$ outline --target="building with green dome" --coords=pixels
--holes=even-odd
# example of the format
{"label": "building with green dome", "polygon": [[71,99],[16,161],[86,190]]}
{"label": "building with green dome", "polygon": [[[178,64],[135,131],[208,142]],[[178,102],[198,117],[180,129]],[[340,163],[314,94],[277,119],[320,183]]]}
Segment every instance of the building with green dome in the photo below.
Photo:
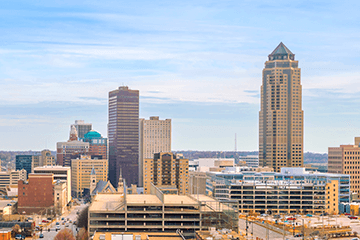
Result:
{"label": "building with green dome", "polygon": [[94,157],[95,156],[96,158],[96,156],[100,159],[107,159],[107,138],[103,138],[101,134],[98,132],[94,130],[90,130],[90,131],[85,134],[84,133],[84,138],[81,138],[80,141],[87,142],[90,144],[89,150],[89,154]]}

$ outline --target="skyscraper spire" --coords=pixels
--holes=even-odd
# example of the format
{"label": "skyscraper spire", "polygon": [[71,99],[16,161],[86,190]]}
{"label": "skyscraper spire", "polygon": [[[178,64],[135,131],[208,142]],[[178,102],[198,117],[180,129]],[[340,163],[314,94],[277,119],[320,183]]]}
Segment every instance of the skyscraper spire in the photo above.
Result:
{"label": "skyscraper spire", "polygon": [[71,125],[71,127],[69,141],[77,141],[78,139],[78,134],[76,129],[74,125]]}

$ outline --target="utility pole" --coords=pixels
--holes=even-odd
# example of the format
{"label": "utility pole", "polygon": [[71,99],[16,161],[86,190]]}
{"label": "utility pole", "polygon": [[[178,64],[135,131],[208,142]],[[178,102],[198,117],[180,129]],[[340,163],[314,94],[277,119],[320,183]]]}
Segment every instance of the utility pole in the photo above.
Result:
{"label": "utility pole", "polygon": [[269,226],[267,222],[267,217],[265,218],[266,224],[266,239],[269,240]]}
{"label": "utility pole", "polygon": [[[283,240],[285,240],[285,220],[283,220]],[[283,215],[283,219],[286,219],[284,217]]]}
{"label": "utility pole", "polygon": [[305,238],[305,232],[304,219],[302,219],[302,240],[306,239]]}
{"label": "utility pole", "polygon": [[248,215],[246,215],[246,240],[248,236]]}

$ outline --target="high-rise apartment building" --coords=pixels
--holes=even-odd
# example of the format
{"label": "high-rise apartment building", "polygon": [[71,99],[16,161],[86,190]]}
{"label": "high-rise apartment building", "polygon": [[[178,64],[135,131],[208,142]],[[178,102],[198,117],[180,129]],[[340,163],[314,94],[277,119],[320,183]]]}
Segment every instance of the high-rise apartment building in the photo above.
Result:
{"label": "high-rise apartment building", "polygon": [[145,158],[143,165],[143,179],[144,193],[149,195],[151,183],[159,187],[172,186],[177,189],[179,194],[189,194],[189,160],[180,157],[170,152],[162,152],[154,154],[154,158]]}
{"label": "high-rise apartment building", "polygon": [[123,171],[123,177],[128,185],[133,184],[138,184],[139,170],[139,90],[131,90],[126,86],[122,86],[117,89],[109,92],[109,119],[108,128],[109,150],[109,180],[114,187],[117,187],[120,171],[120,167]]}
{"label": "high-rise apartment building", "polygon": [[282,167],[303,167],[303,121],[302,98],[302,88],[300,80],[300,69],[293,53],[281,42],[272,53],[268,57],[263,70],[263,74],[261,90],[261,109],[259,113],[259,165],[271,167],[278,173]]}
{"label": "high-rise apartment building", "polygon": [[154,153],[165,152],[171,152],[171,119],[159,120],[159,117],[153,116],[148,120],[144,119],[140,119],[140,134],[139,169],[139,184],[143,184],[143,158],[153,158]]}
{"label": "high-rise apartment building", "polygon": [[360,198],[360,157],[360,147],[359,145],[360,141],[360,137],[355,137],[355,145],[340,145],[340,147],[328,147],[328,173],[335,173],[346,174],[350,175],[350,191],[357,194]]}
{"label": "high-rise apartment building", "polygon": [[76,197],[82,197],[85,189],[90,189],[91,176],[92,169],[94,169],[96,173],[96,181],[107,181],[108,177],[108,159],[97,159],[95,160],[90,158],[90,156],[83,156],[79,159],[73,159],[71,162],[71,187],[72,195]]}
{"label": "high-rise apartment building", "polygon": [[75,120],[75,124],[71,125],[74,126],[76,128],[78,136],[78,138],[83,138],[85,134],[92,130],[92,124],[90,123],[85,123],[84,120]]}

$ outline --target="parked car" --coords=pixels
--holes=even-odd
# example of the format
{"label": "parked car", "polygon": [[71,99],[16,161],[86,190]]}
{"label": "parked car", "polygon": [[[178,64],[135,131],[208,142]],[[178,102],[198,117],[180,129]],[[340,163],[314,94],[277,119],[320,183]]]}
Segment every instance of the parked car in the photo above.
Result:
{"label": "parked car", "polygon": [[262,214],[259,216],[264,217],[269,216],[266,214]]}
{"label": "parked car", "polygon": [[348,218],[353,220],[354,219],[358,219],[358,217],[354,216],[349,216]]}
{"label": "parked car", "polygon": [[310,214],[305,215],[308,217],[312,217],[314,215]]}
{"label": "parked car", "polygon": [[59,230],[60,230],[60,225],[56,225],[56,231]]}
{"label": "parked car", "polygon": [[352,214],[349,213],[345,213],[344,215],[348,216]]}
{"label": "parked car", "polygon": [[60,225],[60,223],[58,222],[56,222],[56,225]]}
{"label": "parked car", "polygon": [[15,237],[16,240],[22,240],[26,238],[20,234],[17,234]]}
{"label": "parked car", "polygon": [[64,217],[62,217],[61,220],[64,220]]}
{"label": "parked car", "polygon": [[40,232],[39,238],[44,238],[44,235],[41,233]]}
{"label": "parked car", "polygon": [[294,217],[291,217],[287,218],[287,221],[295,221],[297,219]]}
{"label": "parked car", "polygon": [[69,227],[69,225],[70,224],[66,223],[65,227]]}

